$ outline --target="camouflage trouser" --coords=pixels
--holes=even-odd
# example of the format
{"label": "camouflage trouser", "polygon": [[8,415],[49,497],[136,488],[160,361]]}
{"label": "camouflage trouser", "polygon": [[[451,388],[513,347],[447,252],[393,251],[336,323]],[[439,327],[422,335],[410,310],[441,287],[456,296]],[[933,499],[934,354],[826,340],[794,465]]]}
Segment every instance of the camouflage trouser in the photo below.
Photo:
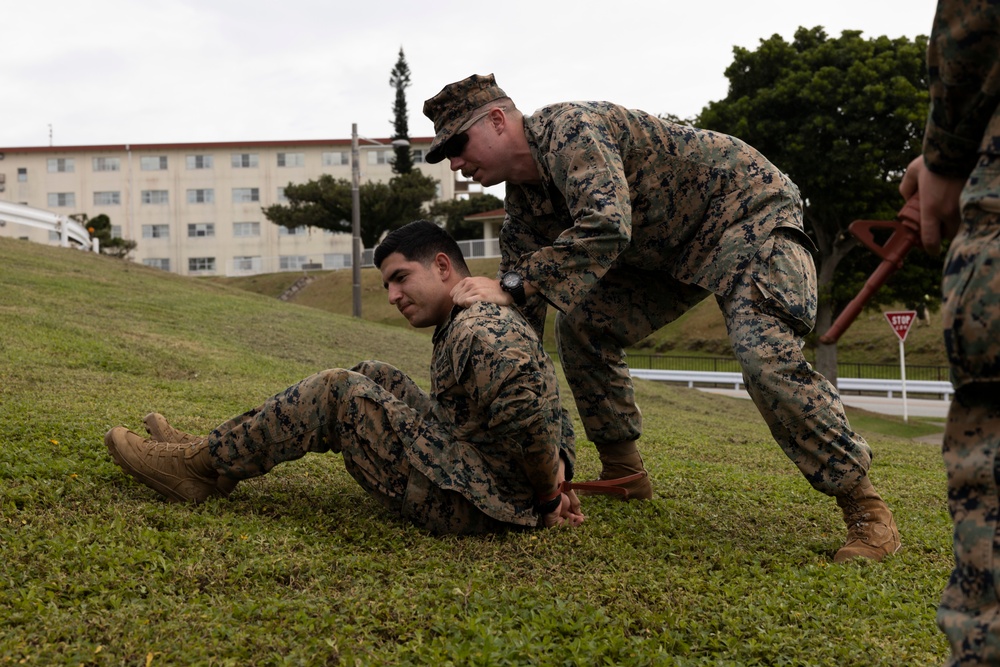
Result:
{"label": "camouflage trouser", "polygon": [[478,533],[499,530],[505,525],[485,515],[461,494],[439,488],[411,466],[408,455],[412,442],[423,441],[443,448],[450,440],[449,432],[430,418],[430,397],[401,372],[388,364],[370,361],[359,364],[351,370],[333,369],[315,374],[265,401],[262,405],[228,421],[213,430],[209,438],[210,452],[220,473],[235,479],[245,479],[265,474],[277,464],[303,457],[307,452],[342,452],[346,469],[357,482],[391,512],[435,533]]}
{"label": "camouflage trouser", "polygon": [[[811,256],[799,241],[800,230],[781,227],[774,232],[725,297],[717,297],[736,357],[742,367],[747,389],[780,446],[814,488],[831,496],[848,492],[867,474],[872,453],[866,442],[850,428],[837,389],[811,367],[803,356],[801,337],[813,329],[816,311],[815,271]],[[661,272],[613,271],[605,275],[583,304],[568,315],[557,314],[557,336],[560,358],[578,406],[588,437],[598,445],[637,438],[641,432],[641,415],[636,405],[623,350],[684,313],[708,294],[704,289],[680,283]]]}
{"label": "camouflage trouser", "polygon": [[948,665],[1000,665],[1000,459],[1000,283],[1000,159],[984,155],[962,193],[963,225],[950,247],[943,280],[943,317],[945,341],[957,390],[950,409],[942,452],[948,475],[948,503],[953,520],[955,566],[938,610],[937,622],[948,638],[953,652]]}

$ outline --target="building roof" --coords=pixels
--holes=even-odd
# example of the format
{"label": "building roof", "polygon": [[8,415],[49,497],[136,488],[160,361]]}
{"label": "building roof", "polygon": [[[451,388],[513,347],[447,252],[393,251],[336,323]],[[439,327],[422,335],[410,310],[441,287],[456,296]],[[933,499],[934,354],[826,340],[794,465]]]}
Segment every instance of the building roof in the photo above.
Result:
{"label": "building roof", "polygon": [[505,216],[505,208],[499,208],[488,211],[467,215],[464,219],[468,221],[476,221],[485,222],[495,220],[503,220]]}

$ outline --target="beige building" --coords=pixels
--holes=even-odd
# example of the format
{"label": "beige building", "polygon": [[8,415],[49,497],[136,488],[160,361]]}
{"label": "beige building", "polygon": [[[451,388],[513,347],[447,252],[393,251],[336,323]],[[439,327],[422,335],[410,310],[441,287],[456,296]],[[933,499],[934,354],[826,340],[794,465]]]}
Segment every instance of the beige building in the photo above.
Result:
{"label": "beige building", "polygon": [[[314,229],[287,230],[268,221],[261,208],[285,202],[283,192],[287,183],[304,183],[325,174],[351,181],[351,139],[325,140],[0,148],[0,200],[66,215],[83,213],[90,217],[105,213],[111,219],[113,235],[138,242],[131,256],[137,262],[184,275],[241,275],[313,268],[336,269],[351,265],[351,235]],[[411,149],[417,169],[439,181],[438,200],[465,196],[478,185],[456,180],[446,161],[432,166],[422,160],[432,138],[411,138]],[[395,154],[388,139],[376,140],[386,146],[360,141],[361,182],[392,179],[391,161]],[[47,243],[59,243],[58,234],[11,223],[0,225],[0,234]]]}

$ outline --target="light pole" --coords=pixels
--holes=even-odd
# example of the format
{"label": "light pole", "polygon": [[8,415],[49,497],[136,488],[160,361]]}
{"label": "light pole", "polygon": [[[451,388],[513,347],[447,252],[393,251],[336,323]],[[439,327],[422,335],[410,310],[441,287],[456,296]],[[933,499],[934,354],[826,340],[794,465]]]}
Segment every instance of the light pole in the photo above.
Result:
{"label": "light pole", "polygon": [[[352,127],[352,264],[353,290],[353,306],[352,313],[354,317],[360,318],[362,309],[361,302],[361,259],[362,243],[360,227],[360,199],[359,195],[360,179],[360,170],[359,157],[360,153],[359,138],[357,131],[357,124],[353,122]],[[391,147],[407,147],[411,144],[406,139],[398,139],[391,142]],[[366,141],[378,146],[387,146],[386,144],[370,139],[361,137]]]}

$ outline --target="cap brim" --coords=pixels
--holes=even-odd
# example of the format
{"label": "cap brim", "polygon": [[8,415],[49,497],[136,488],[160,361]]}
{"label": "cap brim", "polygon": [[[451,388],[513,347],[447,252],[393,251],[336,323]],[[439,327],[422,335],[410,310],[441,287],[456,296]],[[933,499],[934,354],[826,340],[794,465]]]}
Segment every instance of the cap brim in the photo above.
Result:
{"label": "cap brim", "polygon": [[444,141],[435,145],[433,142],[431,147],[425,155],[424,158],[426,163],[432,164],[436,164],[444,160],[445,158],[443,151]]}

